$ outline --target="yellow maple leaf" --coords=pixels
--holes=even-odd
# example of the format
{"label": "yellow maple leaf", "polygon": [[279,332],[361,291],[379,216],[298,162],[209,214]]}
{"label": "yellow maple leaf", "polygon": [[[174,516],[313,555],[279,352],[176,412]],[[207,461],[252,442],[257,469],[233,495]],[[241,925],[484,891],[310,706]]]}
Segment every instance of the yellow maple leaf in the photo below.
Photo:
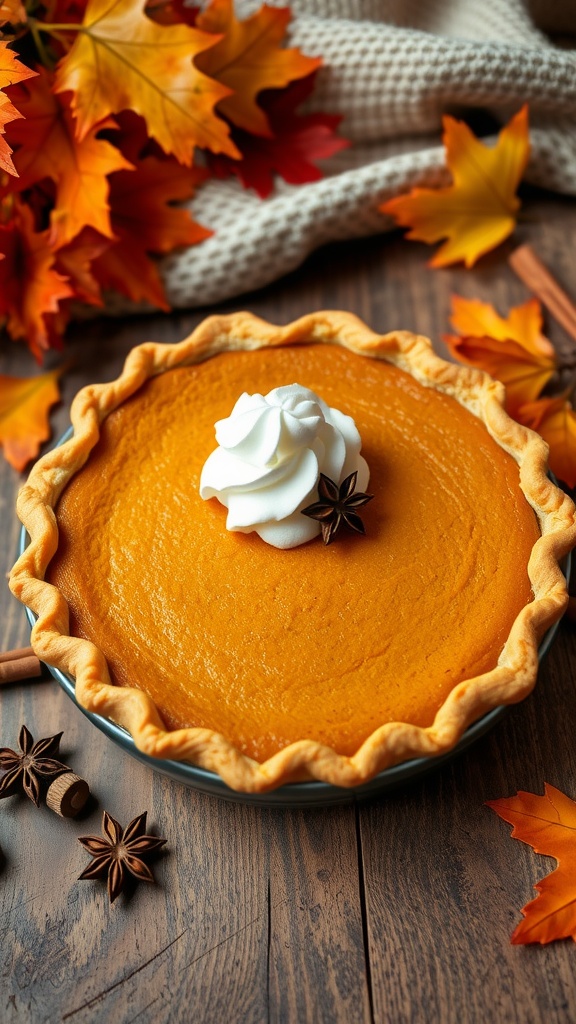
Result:
{"label": "yellow maple leaf", "polygon": [[553,375],[557,366],[555,351],[548,339],[542,333],[542,312],[538,299],[532,299],[520,306],[512,308],[507,318],[501,317],[490,304],[453,295],[451,322],[461,336],[446,335],[444,339],[452,355],[460,361],[483,370],[506,385],[506,408],[514,417],[521,405],[536,399]]}
{"label": "yellow maple leaf", "polygon": [[408,194],[391,199],[380,206],[380,210],[394,217],[399,225],[410,228],[407,238],[432,243],[447,239],[430,261],[430,266],[441,267],[460,261],[468,267],[473,266],[480,256],[493,249],[513,232],[520,204],[516,192],[529,157],[528,110],[526,104],[501,131],[494,147],[487,146],[476,137],[465,123],[448,116],[443,118],[446,161],[454,180],[450,186],[436,189],[415,188]]}
{"label": "yellow maple leaf", "polygon": [[271,137],[272,133],[266,114],[257,104],[257,94],[265,89],[282,88],[293,81],[307,76],[322,64],[322,59],[306,57],[298,49],[281,49],[280,44],[284,37],[291,15],[289,8],[271,8],[265,5],[244,21],[236,19],[232,0],[211,0],[210,4],[197,18],[196,25],[209,32],[222,34],[221,40],[199,57],[197,63],[204,71],[233,90],[232,94],[220,102],[219,109],[237,126],[253,134]]}
{"label": "yellow maple leaf", "polygon": [[523,405],[518,412],[518,418],[522,423],[538,432],[550,446],[549,461],[550,468],[557,478],[572,488],[576,487],[576,412],[565,396],[551,398],[543,398]]}
{"label": "yellow maple leaf", "polygon": [[22,471],[28,462],[38,454],[40,444],[50,436],[48,417],[50,407],[59,400],[60,395],[57,381],[63,369],[58,369],[30,378],[18,378],[0,375],[0,439],[6,460],[16,469]]}
{"label": "yellow maple leaf", "polygon": [[214,105],[230,93],[227,87],[203,74],[193,63],[194,56],[217,43],[218,38],[182,24],[164,26],[153,21],[144,14],[145,0],[89,0],[82,25],[45,25],[47,31],[77,31],[77,36],[68,54],[61,60],[56,73],[55,92],[72,91],[71,106],[77,122],[77,137],[81,140],[100,122],[112,113],[130,109],[144,117],[149,135],[156,140],[166,153],[174,154],[180,163],[191,165],[195,145],[238,158],[238,151],[230,139],[228,125],[214,113]]}

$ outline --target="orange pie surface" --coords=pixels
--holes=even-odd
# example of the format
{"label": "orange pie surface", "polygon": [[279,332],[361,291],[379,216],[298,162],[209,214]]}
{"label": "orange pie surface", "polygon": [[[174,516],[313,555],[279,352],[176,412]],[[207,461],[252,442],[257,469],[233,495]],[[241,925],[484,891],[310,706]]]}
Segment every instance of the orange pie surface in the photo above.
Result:
{"label": "orange pie surface", "polygon": [[[245,753],[260,762],[294,741],[311,738],[349,755],[379,726],[393,720],[428,726],[456,683],[494,668],[517,613],[532,597],[526,566],[539,531],[535,516],[519,489],[517,464],[492,440],[483,424],[454,400],[427,387],[385,361],[367,358],[334,346],[310,345],[221,354],[197,365],[173,369],[151,380],[104,421],[101,438],[84,468],[70,481],[56,509],[61,541],[46,578],[60,588],[71,608],[71,634],[92,640],[106,656],[115,684],[139,687],[152,697],[168,727],[201,726],[223,734]],[[198,488],[203,463],[216,446],[214,423],[228,416],[241,393],[262,393],[294,381],[316,392],[326,403],[353,417],[361,435],[374,498],[362,511],[367,537],[342,530],[328,547],[319,538],[291,550],[277,550],[255,536],[226,531],[226,509],[215,500],[202,501]]]}

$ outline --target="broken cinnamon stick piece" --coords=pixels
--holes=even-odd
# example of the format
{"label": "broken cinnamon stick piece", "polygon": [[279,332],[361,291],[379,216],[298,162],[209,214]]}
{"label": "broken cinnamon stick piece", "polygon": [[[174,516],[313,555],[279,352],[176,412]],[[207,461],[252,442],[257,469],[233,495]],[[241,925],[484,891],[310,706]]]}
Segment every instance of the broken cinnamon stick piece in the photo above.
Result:
{"label": "broken cinnamon stick piece", "polygon": [[89,786],[86,781],[69,771],[57,777],[50,785],[46,795],[46,802],[49,808],[62,817],[75,817],[84,807],[90,794]]}
{"label": "broken cinnamon stick piece", "polygon": [[39,677],[42,673],[42,663],[34,654],[32,648],[25,648],[7,652],[0,655],[0,685]]}
{"label": "broken cinnamon stick piece", "polygon": [[524,283],[541,301],[572,338],[576,341],[576,306],[555,279],[530,246],[526,244],[515,249],[507,260],[517,275]]}

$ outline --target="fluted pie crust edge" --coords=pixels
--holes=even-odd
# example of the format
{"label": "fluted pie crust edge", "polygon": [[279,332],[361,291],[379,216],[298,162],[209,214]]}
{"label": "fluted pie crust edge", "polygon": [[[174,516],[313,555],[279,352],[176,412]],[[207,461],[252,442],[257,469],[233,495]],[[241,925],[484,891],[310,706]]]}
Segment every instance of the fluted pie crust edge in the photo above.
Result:
{"label": "fluted pie crust edge", "polygon": [[[205,319],[182,343],[167,345],[148,342],[129,353],[121,376],[111,383],[84,387],[75,398],[71,410],[73,437],[38,460],[18,497],[17,512],[31,539],[9,576],[11,591],[38,616],[30,638],[37,657],[76,679],[76,697],[83,708],[115,721],[130,732],[138,749],[152,757],[185,761],[217,773],[233,790],[263,793],[289,781],[313,779],[345,787],[360,785],[384,769],[415,757],[440,755],[452,749],[470,724],[493,708],[521,701],[535,686],[538,664],[538,645],[545,631],[562,616],[568,600],[566,584],[558,563],[576,544],[576,519],[573,501],[547,478],[547,445],[538,435],[512,420],[503,409],[504,386],[477,370],[448,363],[435,355],[428,339],[403,331],[377,335],[351,313],[318,311],[279,328],[245,312]],[[261,764],[245,756],[222,735],[202,727],[167,731],[154,703],[142,690],[112,685],[104,656],[91,642],[69,636],[69,607],[58,589],[44,581],[45,571],[59,544],[55,508],[67,481],[84,465],[99,436],[100,423],[150,378],[179,366],[196,364],[220,352],[281,346],[306,342],[338,344],[360,354],[389,361],[421,382],[455,398],[483,421],[490,435],[519,463],[521,488],[539,518],[541,534],[533,549],[528,568],[535,599],[518,614],[496,669],[457,684],[427,729],[404,723],[389,723],[375,730],[353,756],[344,756],[317,742],[305,739],[291,744]]]}

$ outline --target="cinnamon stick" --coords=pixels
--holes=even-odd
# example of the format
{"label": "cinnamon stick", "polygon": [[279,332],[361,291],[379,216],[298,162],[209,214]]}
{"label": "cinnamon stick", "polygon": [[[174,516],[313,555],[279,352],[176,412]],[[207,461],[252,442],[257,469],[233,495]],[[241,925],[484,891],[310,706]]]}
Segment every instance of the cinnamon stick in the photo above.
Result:
{"label": "cinnamon stick", "polygon": [[31,647],[17,649],[0,654],[0,685],[39,677],[42,673],[42,663],[35,655]]}
{"label": "cinnamon stick", "polygon": [[34,655],[33,647],[26,647],[0,653],[0,664],[5,662],[14,661],[24,658],[30,657]]}
{"label": "cinnamon stick", "polygon": [[555,279],[530,246],[526,244],[515,249],[507,260],[517,275],[524,283],[541,301],[572,338],[576,341],[576,306]]}

